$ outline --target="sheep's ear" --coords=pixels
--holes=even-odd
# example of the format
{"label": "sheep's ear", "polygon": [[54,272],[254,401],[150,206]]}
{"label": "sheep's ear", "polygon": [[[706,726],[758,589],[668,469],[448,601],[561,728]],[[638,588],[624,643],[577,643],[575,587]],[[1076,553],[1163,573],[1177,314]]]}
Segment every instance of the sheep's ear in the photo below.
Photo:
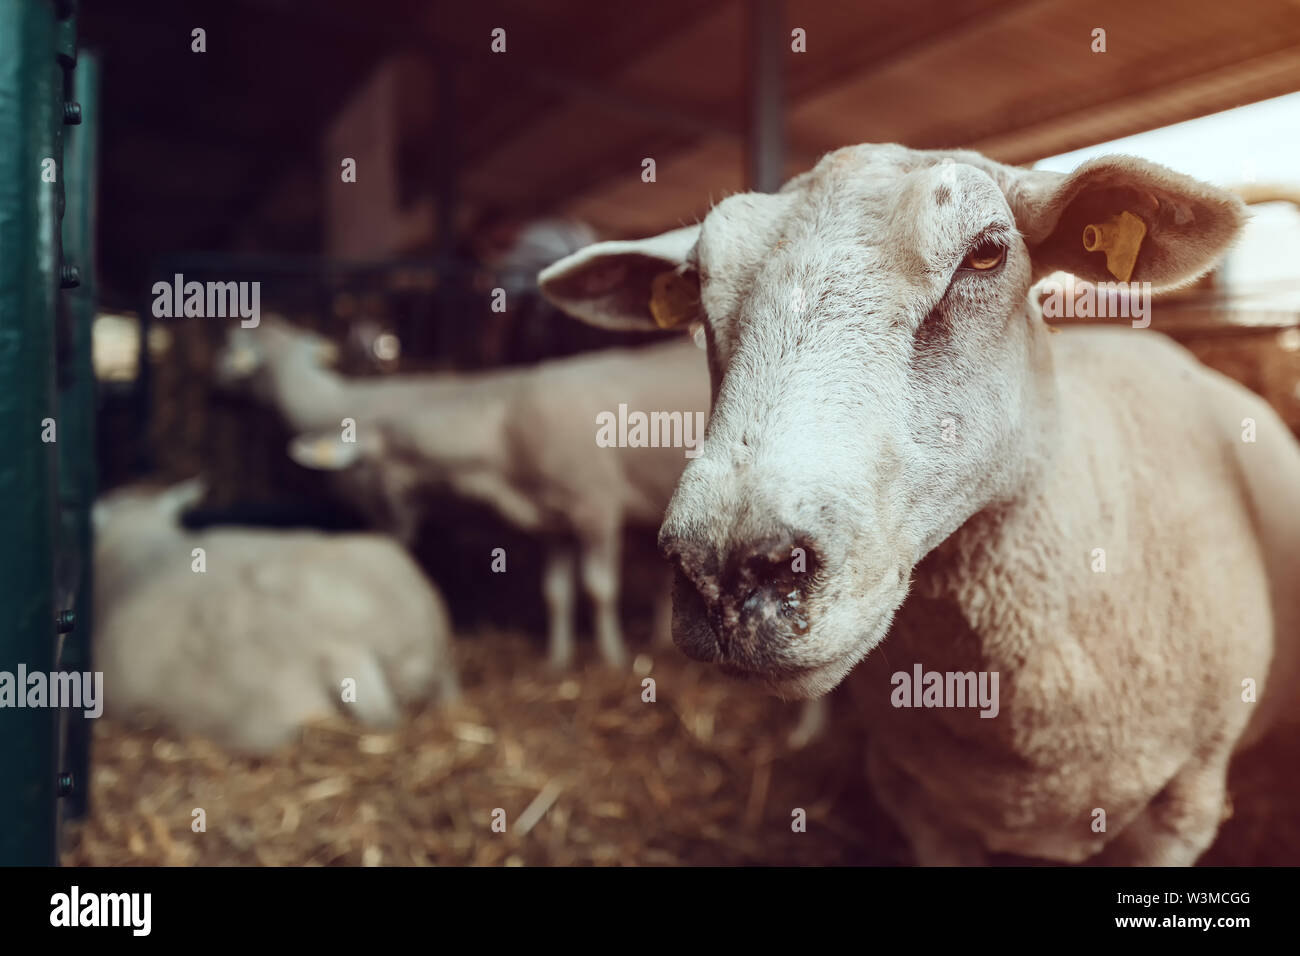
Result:
{"label": "sheep's ear", "polygon": [[698,313],[698,281],[685,264],[699,236],[699,226],[689,226],[643,240],[595,243],[551,265],[539,274],[539,285],[545,297],[560,309],[590,324],[614,330],[636,331],[685,325]]}
{"label": "sheep's ear", "polygon": [[300,466],[311,470],[340,471],[352,467],[364,457],[382,452],[383,437],[373,429],[367,429],[364,435],[351,442],[343,441],[339,433],[334,431],[297,435],[290,439],[287,449],[289,457]]}
{"label": "sheep's ear", "polygon": [[1244,205],[1234,194],[1150,162],[1129,156],[1104,156],[1086,163],[1070,174],[1041,171],[1017,171],[1006,193],[1033,259],[1035,279],[1055,270],[1064,270],[1091,281],[1150,282],[1155,289],[1172,287],[1191,281],[1212,267],[1234,239],[1246,217]]}

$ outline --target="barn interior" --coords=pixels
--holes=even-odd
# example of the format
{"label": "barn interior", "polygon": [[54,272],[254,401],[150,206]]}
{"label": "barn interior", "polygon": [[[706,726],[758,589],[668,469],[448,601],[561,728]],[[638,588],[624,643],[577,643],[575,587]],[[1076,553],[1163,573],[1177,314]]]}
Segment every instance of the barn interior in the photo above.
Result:
{"label": "barn interior", "polygon": [[[1005,163],[1022,165],[1300,91],[1300,5],[1292,0],[1127,2],[1051,0],[889,0],[868,4],[835,0],[662,0],[653,4],[300,0],[84,0],[75,11],[81,53],[98,64],[98,96],[82,110],[98,141],[93,265],[83,271],[94,296],[95,482],[100,493],[128,486],[165,487],[200,475],[205,490],[188,512],[192,528],[254,524],[358,533],[374,524],[323,475],[284,454],[294,432],[262,399],[221,388],[217,365],[235,319],[157,314],[157,282],[260,282],[261,310],[332,341],[340,370],[352,378],[484,373],[611,348],[681,339],[676,331],[629,336],[595,330],[559,313],[538,294],[536,271],[593,240],[647,236],[697,221],[722,197],[745,190],[772,191],[834,148],[862,141],[976,150]],[[660,568],[652,526],[622,536],[622,625],[632,652],[628,667],[607,667],[589,636],[595,624],[579,601],[577,661],[559,673],[546,660],[547,607],[541,588],[545,542],[478,505],[449,496],[426,511],[410,550],[450,607],[462,693],[455,703],[411,705],[396,728],[370,728],[342,713],[310,725],[272,753],[244,754],[168,726],[107,718],[91,721],[89,770],[61,845],[65,865],[728,865],[907,864],[907,846],[874,802],[862,763],[865,734],[848,702],[831,695],[826,729],[810,743],[797,738],[801,707],[757,694],[655,642],[653,620]],[[1154,326],[1266,398],[1300,436],[1300,304],[1276,304],[1222,270],[1169,297]],[[1202,863],[1214,866],[1300,863],[1300,743],[1280,736],[1239,759],[1230,778],[1234,812]],[[1296,215],[1300,177],[1257,179],[1250,170],[1276,158],[1243,151],[1237,186]],[[1300,260],[1264,292],[1300,290]],[[489,556],[502,546],[510,573],[492,574]],[[499,808],[515,823],[503,834],[492,827]],[[791,830],[793,809],[806,812],[807,831]],[[643,700],[646,678],[656,681],[658,704]],[[206,829],[194,831],[194,808],[205,808]]]}

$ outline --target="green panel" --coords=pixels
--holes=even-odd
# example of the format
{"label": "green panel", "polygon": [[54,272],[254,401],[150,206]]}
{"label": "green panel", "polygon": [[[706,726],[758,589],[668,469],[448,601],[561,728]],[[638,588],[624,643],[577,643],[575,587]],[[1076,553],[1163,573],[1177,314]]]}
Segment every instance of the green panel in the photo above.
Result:
{"label": "green panel", "polygon": [[[60,563],[71,574],[69,606],[75,611],[75,626],[64,638],[59,669],[92,672],[93,539],[91,509],[95,495],[95,386],[90,338],[95,311],[95,271],[94,254],[96,177],[99,127],[99,64],[92,55],[83,53],[77,58],[73,81],[73,101],[80,104],[81,123],[65,129],[64,160],[65,209],[62,230],[64,264],[78,267],[81,285],[63,291],[60,304],[66,310],[67,348],[60,349],[62,360],[59,369],[59,458],[62,531]],[[65,817],[83,817],[87,808],[91,723],[79,708],[64,712],[65,746],[61,769],[70,772],[74,788],[62,806]]]}
{"label": "green panel", "polygon": [[[45,0],[0,0],[0,441],[0,672],[54,670],[53,534],[55,527],[55,445],[41,441],[42,419],[55,417],[53,316],[58,289],[58,184],[41,182],[42,159],[55,159],[62,179],[62,73],[55,60],[56,38],[55,6]],[[56,860],[55,770],[57,710],[41,709],[0,707],[0,864],[50,864]]]}

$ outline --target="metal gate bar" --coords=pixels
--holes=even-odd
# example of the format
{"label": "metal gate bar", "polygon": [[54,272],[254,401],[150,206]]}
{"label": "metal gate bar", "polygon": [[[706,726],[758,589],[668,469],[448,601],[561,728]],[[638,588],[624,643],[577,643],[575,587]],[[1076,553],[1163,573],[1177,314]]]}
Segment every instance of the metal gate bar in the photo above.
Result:
{"label": "metal gate bar", "polygon": [[[60,289],[76,281],[62,260],[60,218],[63,212],[63,127],[77,119],[67,102],[65,84],[76,55],[72,4],[53,0],[0,0],[0,617],[0,864],[52,864],[57,862],[58,710],[52,707],[25,707],[27,688],[20,674],[51,673],[57,668],[57,618],[67,608],[57,603],[60,580],[56,573],[58,453],[63,442],[83,439],[74,420],[70,434],[60,416],[56,391],[56,352]],[[60,564],[65,583],[79,577],[78,568],[90,555],[64,556]],[[80,401],[94,385],[67,380]],[[71,460],[94,453],[83,445],[81,452],[69,449]],[[75,338],[64,333],[65,351]]]}

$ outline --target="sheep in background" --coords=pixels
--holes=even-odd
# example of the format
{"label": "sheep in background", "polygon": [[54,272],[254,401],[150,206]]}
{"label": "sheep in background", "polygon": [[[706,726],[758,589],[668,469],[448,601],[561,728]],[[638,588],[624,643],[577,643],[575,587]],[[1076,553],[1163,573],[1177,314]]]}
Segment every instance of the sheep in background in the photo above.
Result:
{"label": "sheep in background", "polygon": [[[218,362],[219,378],[229,387],[243,386],[279,410],[301,435],[291,443],[290,453],[301,465],[337,472],[341,492],[407,545],[412,546],[432,488],[484,502],[514,528],[546,536],[548,547],[541,583],[548,614],[548,660],[557,670],[571,667],[574,651],[575,559],[594,607],[598,648],[606,662],[619,667],[627,660],[618,620],[619,532],[624,524],[652,528],[658,524],[686,460],[682,448],[609,449],[594,444],[595,415],[625,402],[634,410],[708,411],[708,378],[701,350],[683,340],[632,350],[606,350],[510,371],[349,379],[322,367],[333,356],[333,345],[314,333],[265,317],[258,332],[233,328]],[[787,742],[797,750],[821,738],[831,717],[827,700],[805,700]],[[658,596],[651,632],[660,644],[671,639],[671,574],[655,585]],[[347,416],[357,422],[357,442],[341,442],[338,425]]]}
{"label": "sheep in background", "polygon": [[[400,546],[380,536],[228,529],[191,534],[176,524],[181,510],[200,496],[198,482],[187,482],[162,492],[130,487],[108,494],[95,505],[95,656],[105,680],[106,713],[127,718],[159,718],[180,731],[206,735],[233,749],[266,753],[290,741],[304,723],[344,710],[369,725],[390,726],[398,720],[402,706],[435,693],[445,701],[457,696],[457,679],[450,647],[450,623],[441,598]],[[343,680],[355,680],[355,702],[344,702]],[[204,572],[193,570],[195,548],[203,548]]]}
{"label": "sheep in background", "polygon": [[[680,340],[636,350],[606,350],[504,371],[348,379],[322,366],[330,350],[313,334],[265,317],[257,330],[234,329],[218,362],[219,378],[230,387],[240,383],[280,412],[301,436],[290,449],[301,465],[336,470],[378,524],[410,545],[416,535],[429,493],[444,490],[488,505],[512,526],[548,539],[548,555],[542,577],[549,619],[549,661],[559,669],[572,664],[575,566],[593,606],[598,649],[606,663],[621,667],[627,662],[618,616],[621,534],[624,526],[656,527],[687,459],[684,447],[608,448],[597,445],[597,415],[617,414],[621,403],[631,411],[679,413],[683,434],[701,440],[694,426],[708,408],[709,385],[703,352],[690,341]],[[355,443],[341,440],[342,420],[355,421]],[[666,602],[656,631],[667,632]],[[486,574],[490,555],[482,555]]]}
{"label": "sheep in background", "polygon": [[[598,237],[592,228],[583,223],[564,219],[542,219],[523,222],[506,249],[488,257],[489,280],[486,287],[502,289],[511,308],[501,312],[489,312],[484,318],[481,334],[483,350],[490,364],[501,365],[533,362],[570,353],[586,339],[589,346],[594,336],[574,336],[567,327],[575,324],[562,322],[555,308],[540,295],[535,277],[542,268],[596,241]],[[556,333],[570,331],[567,337]]]}

